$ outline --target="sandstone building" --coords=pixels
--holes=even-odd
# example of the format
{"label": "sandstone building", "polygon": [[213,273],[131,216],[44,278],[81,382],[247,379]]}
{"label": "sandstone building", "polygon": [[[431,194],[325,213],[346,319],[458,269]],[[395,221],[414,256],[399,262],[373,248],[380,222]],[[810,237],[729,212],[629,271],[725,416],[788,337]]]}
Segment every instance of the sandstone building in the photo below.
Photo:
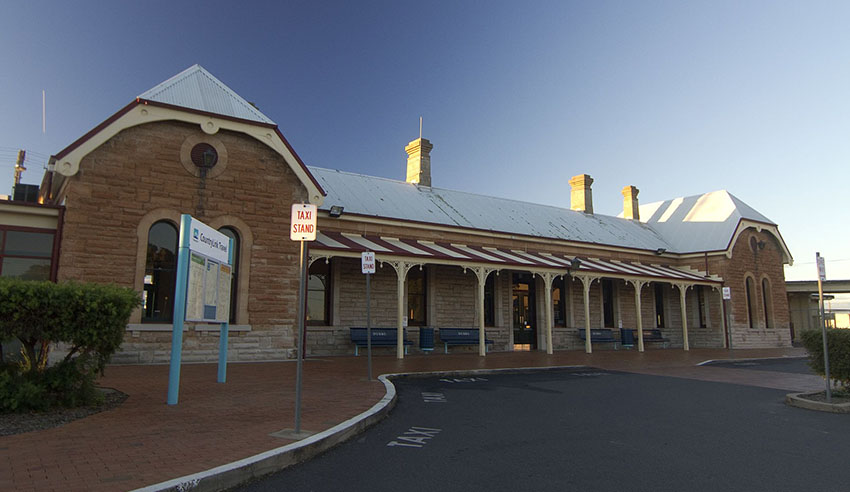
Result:
{"label": "sandstone building", "polygon": [[[353,354],[348,328],[365,325],[364,277],[360,272],[360,253],[374,250],[380,267],[372,279],[372,326],[405,330],[416,351],[422,328],[484,328],[496,351],[591,349],[598,348],[579,334],[606,327],[619,339],[620,329],[659,330],[669,348],[712,347],[773,347],[790,345],[789,316],[782,265],[793,260],[775,224],[725,190],[641,206],[635,186],[623,188],[624,211],[620,218],[593,213],[592,177],[582,173],[571,179],[571,210],[437,188],[431,184],[431,142],[421,137],[409,143],[406,182],[305,166],[274,122],[197,64],[146,92],[53,157],[40,189],[45,204],[64,207],[56,278],[118,283],[144,293],[145,305],[132,316],[118,362],[165,362],[170,352],[179,214],[188,213],[233,238],[236,245],[230,321],[230,360],[269,360],[295,356],[299,245],[288,238],[290,204],[308,202],[319,205],[318,241],[311,244],[307,308],[307,352],[311,354]],[[183,360],[215,360],[218,349],[218,326],[187,323]],[[636,349],[658,348],[638,337]],[[731,289],[731,298],[724,307],[721,288]],[[485,355],[483,337],[480,346],[465,348]],[[400,347],[381,350],[403,356]]]}

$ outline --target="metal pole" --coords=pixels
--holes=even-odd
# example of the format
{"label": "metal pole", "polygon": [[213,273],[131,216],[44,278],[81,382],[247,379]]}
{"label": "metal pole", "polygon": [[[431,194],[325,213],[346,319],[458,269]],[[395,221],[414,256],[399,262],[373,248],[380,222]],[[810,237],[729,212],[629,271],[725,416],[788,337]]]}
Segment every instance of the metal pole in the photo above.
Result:
{"label": "metal pole", "polygon": [[298,305],[297,311],[298,321],[297,365],[296,384],[295,423],[295,433],[300,435],[301,429],[301,400],[302,380],[303,348],[305,347],[304,332],[304,315],[306,276],[305,240],[300,241],[299,271],[300,275]]}
{"label": "metal pole", "polygon": [[729,309],[728,306],[728,300],[724,298],[723,302],[725,322],[726,322],[727,334],[728,339],[727,342],[728,349],[731,350],[733,349],[732,334],[732,328]]}
{"label": "metal pole", "polygon": [[367,344],[368,364],[368,379],[372,381],[372,355],[371,332],[371,318],[370,307],[371,303],[370,286],[370,280],[371,274],[367,273],[366,276],[366,295],[367,299],[366,312]]}
{"label": "metal pole", "polygon": [[[227,361],[227,357],[229,330],[229,317],[220,325],[220,333],[219,356],[217,381],[220,383],[226,383]],[[231,277],[233,273],[232,268],[234,259],[233,258],[233,239],[230,237],[228,244],[228,264],[231,269]],[[230,294],[231,298],[235,293],[231,291]],[[230,297],[227,301],[229,307],[230,305]]]}
{"label": "metal pole", "polygon": [[830,374],[828,350],[827,332],[824,308],[824,304],[822,282],[824,275],[820,266],[822,261],[823,261],[818,252],[816,254],[816,263],[818,266],[818,282],[819,304],[820,319],[822,331],[826,387],[826,399],[828,403],[831,403],[831,395]]}
{"label": "metal pole", "polygon": [[178,404],[181,365],[182,357],[182,344],[187,292],[189,252],[189,239],[191,220],[191,215],[183,214],[181,218],[181,222],[178,255],[178,265],[176,277],[175,298],[173,312],[173,322],[171,355],[169,371],[169,382],[167,396],[167,405],[174,405]]}

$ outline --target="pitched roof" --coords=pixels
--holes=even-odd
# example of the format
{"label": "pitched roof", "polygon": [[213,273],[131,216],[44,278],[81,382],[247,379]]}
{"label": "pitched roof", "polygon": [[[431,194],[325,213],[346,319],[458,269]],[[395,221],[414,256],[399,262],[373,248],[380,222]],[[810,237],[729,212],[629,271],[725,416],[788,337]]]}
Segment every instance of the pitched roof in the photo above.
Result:
{"label": "pitched roof", "polygon": [[140,99],[148,100],[246,120],[275,125],[273,121],[198,64],[196,64],[139,95]]}
{"label": "pitched roof", "polygon": [[562,208],[432,187],[418,186],[406,182],[309,166],[309,170],[327,193],[322,209],[327,210],[334,205],[343,205],[346,213],[444,225],[538,237],[616,246],[654,251],[660,248],[672,251],[672,245],[650,227],[639,222],[597,214],[587,214]]}
{"label": "pitched roof", "polygon": [[773,222],[724,189],[708,193],[641,205],[639,211],[641,220],[664,237],[672,246],[671,251],[686,252],[719,251],[727,248],[741,220],[747,220],[775,226]]}

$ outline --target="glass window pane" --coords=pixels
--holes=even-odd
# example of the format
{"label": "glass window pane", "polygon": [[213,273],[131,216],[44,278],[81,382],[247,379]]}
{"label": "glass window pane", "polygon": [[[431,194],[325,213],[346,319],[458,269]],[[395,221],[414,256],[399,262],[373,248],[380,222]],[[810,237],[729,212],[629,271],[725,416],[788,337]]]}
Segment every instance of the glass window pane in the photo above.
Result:
{"label": "glass window pane", "polygon": [[143,300],[143,322],[159,322],[168,323],[173,321],[173,310],[176,274],[177,227],[172,224],[164,221],[155,223],[150,229],[148,243]]}
{"label": "glass window pane", "polygon": [[2,277],[14,277],[26,280],[50,280],[51,259],[38,259],[24,258],[4,257],[2,267]]}
{"label": "glass window pane", "polygon": [[53,233],[45,233],[14,231],[6,231],[5,255],[51,257],[53,248]]}

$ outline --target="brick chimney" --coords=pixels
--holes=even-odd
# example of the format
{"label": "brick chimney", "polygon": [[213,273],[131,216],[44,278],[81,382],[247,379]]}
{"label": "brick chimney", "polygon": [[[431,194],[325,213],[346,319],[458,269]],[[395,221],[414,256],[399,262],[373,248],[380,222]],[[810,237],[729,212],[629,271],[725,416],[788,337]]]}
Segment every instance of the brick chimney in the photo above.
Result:
{"label": "brick chimney", "polygon": [[431,187],[430,151],[434,148],[429,140],[420,137],[410,142],[404,149],[408,153],[406,182]]}
{"label": "brick chimney", "polygon": [[591,214],[593,213],[592,196],[591,186],[594,180],[587,174],[582,174],[572,177],[569,181],[571,188],[571,210],[580,211]]}
{"label": "brick chimney", "polygon": [[623,207],[624,218],[628,219],[639,220],[639,203],[638,198],[639,190],[634,186],[627,186],[622,189],[622,193],[624,198]]}

